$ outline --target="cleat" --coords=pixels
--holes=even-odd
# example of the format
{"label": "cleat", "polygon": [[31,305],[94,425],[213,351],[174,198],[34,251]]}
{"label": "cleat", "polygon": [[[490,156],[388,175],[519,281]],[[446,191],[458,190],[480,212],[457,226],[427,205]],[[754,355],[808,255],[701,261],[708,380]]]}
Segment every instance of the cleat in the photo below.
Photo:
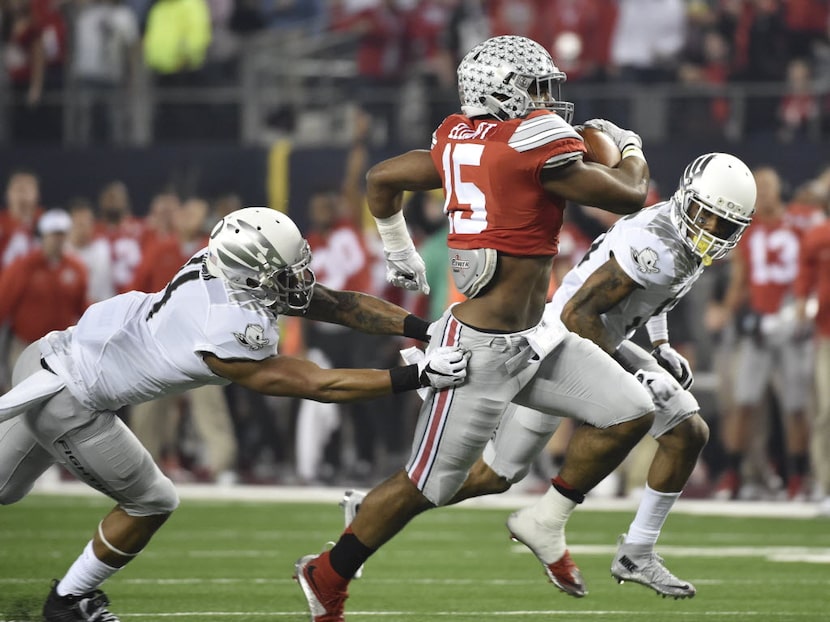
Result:
{"label": "cleat", "polygon": [[[345,527],[348,527],[354,519],[366,495],[367,494],[356,490],[347,490],[344,495],[343,499],[339,502],[339,506],[344,510]],[[360,579],[363,573],[364,565],[361,565],[355,573],[352,579]]]}
{"label": "cleat", "polygon": [[100,590],[93,590],[82,595],[72,595],[60,596],[57,592],[58,580],[53,580],[51,590],[44,605],[42,613],[44,622],[76,622],[80,621],[97,622],[120,622],[119,618],[106,609],[110,602],[107,596]]}
{"label": "cleat", "polygon": [[344,613],[344,605],[349,593],[345,590],[326,590],[324,585],[320,585],[315,572],[316,568],[315,561],[320,555],[306,555],[295,562],[295,572],[293,579],[297,581],[303,591],[309,608],[311,622],[345,622]]}
{"label": "cleat", "polygon": [[652,589],[664,597],[670,596],[675,599],[691,598],[695,596],[696,590],[693,585],[674,576],[665,566],[662,557],[655,553],[651,545],[641,544],[629,544],[625,543],[626,534],[622,534],[618,541],[618,549],[611,567],[611,573],[614,579],[620,584],[626,581],[637,583]]}
{"label": "cleat", "polygon": [[[511,538],[529,548],[541,563],[550,582],[563,592],[574,597],[583,597],[588,593],[581,572],[574,562],[567,549],[553,562],[546,561],[558,553],[550,553],[551,549],[558,551],[563,549],[564,541],[564,536],[561,532],[547,528],[536,521],[531,515],[532,510],[528,508],[512,513],[508,519],[507,525]],[[551,547],[550,542],[560,541],[559,547]]]}

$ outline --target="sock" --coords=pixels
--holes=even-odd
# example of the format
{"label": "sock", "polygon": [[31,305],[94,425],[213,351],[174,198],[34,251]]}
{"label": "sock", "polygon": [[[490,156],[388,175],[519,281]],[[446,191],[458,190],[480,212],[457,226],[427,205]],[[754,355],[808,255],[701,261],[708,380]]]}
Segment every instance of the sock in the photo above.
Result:
{"label": "sock", "polygon": [[552,486],[558,490],[564,496],[578,504],[582,503],[585,499],[585,495],[568,484],[558,475],[551,480]]}
{"label": "sock", "polygon": [[657,540],[670,511],[682,492],[671,492],[667,493],[655,491],[646,485],[635,517],[629,528],[625,541],[632,544],[649,544],[653,546]]}
{"label": "sock", "polygon": [[81,554],[72,565],[58,585],[56,589],[59,596],[74,595],[83,595],[97,588],[108,578],[120,569],[112,567],[99,560],[94,554],[92,540],[90,540]]}
{"label": "sock", "polygon": [[552,563],[561,558],[567,548],[564,534],[565,526],[577,503],[561,493],[556,487],[552,486],[532,507],[535,521],[553,531],[562,532],[562,537],[558,539],[550,538],[545,544],[545,557],[546,563]]}
{"label": "sock", "polygon": [[809,461],[806,454],[793,454],[790,458],[793,475],[803,476],[807,473]]}
{"label": "sock", "polygon": [[341,577],[347,579],[351,579],[357,570],[375,551],[361,543],[351,530],[349,526],[343,533],[337,543],[329,552],[330,563],[333,570]]}

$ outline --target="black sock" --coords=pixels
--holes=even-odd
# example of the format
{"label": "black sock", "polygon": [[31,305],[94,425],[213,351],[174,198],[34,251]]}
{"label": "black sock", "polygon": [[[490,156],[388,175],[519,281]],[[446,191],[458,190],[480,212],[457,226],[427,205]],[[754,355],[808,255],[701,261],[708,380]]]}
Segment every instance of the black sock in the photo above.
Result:
{"label": "black sock", "polygon": [[562,495],[580,505],[585,499],[585,495],[572,487],[564,481],[558,474],[556,477],[551,480],[553,487],[562,494]]}
{"label": "black sock", "polygon": [[338,574],[347,579],[351,579],[359,567],[374,553],[374,549],[369,548],[360,542],[349,528],[343,534],[335,546],[330,550],[330,562],[332,567]]}
{"label": "black sock", "polygon": [[794,454],[791,458],[792,471],[794,475],[803,476],[807,473],[808,467],[808,458],[806,454]]}
{"label": "black sock", "polygon": [[727,468],[733,470],[736,474],[740,473],[742,461],[742,453],[738,452],[727,452],[725,456],[725,460]]}

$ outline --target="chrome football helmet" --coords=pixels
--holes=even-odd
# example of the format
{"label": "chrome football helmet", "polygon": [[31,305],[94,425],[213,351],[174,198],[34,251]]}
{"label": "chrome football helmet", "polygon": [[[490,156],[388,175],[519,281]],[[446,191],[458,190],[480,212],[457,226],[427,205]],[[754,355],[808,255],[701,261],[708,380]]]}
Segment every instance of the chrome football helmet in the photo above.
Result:
{"label": "chrome football helmet", "polygon": [[[686,167],[673,200],[672,219],[681,232],[686,243],[695,254],[702,258],[707,265],[713,260],[722,258],[735,246],[750,223],[755,210],[756,186],[753,174],[743,161],[732,155],[723,153],[709,153],[700,156]],[[720,235],[705,231],[701,226],[701,217],[706,212],[717,215],[721,220]]]}
{"label": "chrome football helmet", "polygon": [[457,70],[459,93],[463,112],[468,116],[492,115],[501,120],[520,118],[535,109],[547,109],[555,111],[570,124],[574,110],[573,103],[560,101],[561,84],[566,80],[566,74],[558,69],[546,49],[531,39],[519,36],[508,35],[490,38],[474,48],[463,58]]}
{"label": "chrome football helmet", "polygon": [[272,307],[279,313],[295,312],[303,313],[308,309],[316,280],[313,272],[309,267],[312,255],[308,244],[293,221],[285,214],[267,207],[249,207],[231,212],[215,225],[210,235],[205,265],[207,272],[211,275],[222,279],[234,290],[254,299],[264,306]]}

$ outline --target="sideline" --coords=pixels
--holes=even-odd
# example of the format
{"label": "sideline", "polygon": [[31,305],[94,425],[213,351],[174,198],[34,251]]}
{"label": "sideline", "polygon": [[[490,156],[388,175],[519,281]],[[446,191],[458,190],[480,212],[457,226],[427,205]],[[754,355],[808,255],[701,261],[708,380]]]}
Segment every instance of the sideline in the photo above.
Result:
{"label": "sideline", "polygon": [[[235,501],[246,501],[271,503],[288,502],[326,503],[336,505],[341,499],[345,489],[341,487],[313,487],[193,484],[177,484],[176,488],[182,500]],[[830,517],[819,516],[817,503],[785,501],[728,501],[689,499],[680,498],[672,511],[680,514],[749,517],[815,519],[826,520],[830,527]],[[508,491],[502,494],[470,499],[452,507],[491,509],[516,509],[535,502],[539,498],[538,494]],[[31,493],[42,495],[104,497],[101,493],[80,482],[52,481],[48,478],[40,478]],[[633,498],[593,498],[589,496],[583,506],[585,510],[630,512],[636,510],[639,501]]]}

